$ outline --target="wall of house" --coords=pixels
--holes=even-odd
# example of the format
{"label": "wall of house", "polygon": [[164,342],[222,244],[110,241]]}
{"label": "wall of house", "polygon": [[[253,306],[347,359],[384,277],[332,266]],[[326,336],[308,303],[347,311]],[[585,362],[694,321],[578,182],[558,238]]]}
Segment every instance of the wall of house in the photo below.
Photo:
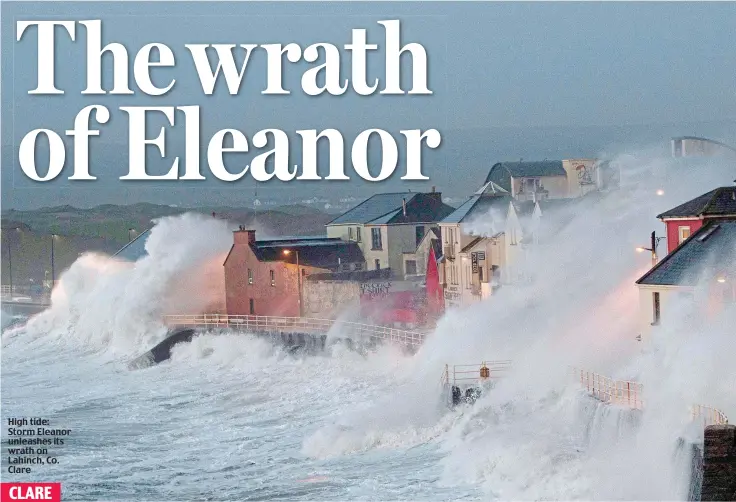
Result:
{"label": "wall of house", "polygon": [[668,253],[675,249],[680,244],[679,239],[679,227],[689,227],[691,235],[703,226],[703,220],[699,219],[688,219],[686,220],[669,220],[665,222],[666,226],[667,248]]}
{"label": "wall of house", "polygon": [[415,251],[417,247],[416,238],[416,226],[424,227],[425,232],[429,231],[429,227],[424,225],[406,224],[408,225],[392,225],[387,227],[389,250],[388,258],[390,267],[398,273],[402,273],[404,267],[403,263],[404,259],[404,253]]}
{"label": "wall of house", "polygon": [[[563,176],[546,176],[535,178],[540,179],[542,187],[550,193],[546,197],[553,198],[568,198],[568,180]],[[511,177],[512,193],[514,198],[520,200],[532,200],[532,194],[519,195],[519,191],[522,185],[523,180],[529,178],[533,178],[535,177],[517,178]]]}
{"label": "wall of house", "polygon": [[[389,245],[388,234],[386,225],[366,225],[363,230],[362,243],[361,249],[362,249],[366,262],[366,270],[376,270],[375,263],[376,258],[380,260],[380,268],[384,269],[389,267]],[[372,249],[372,228],[380,228],[382,237],[382,249],[378,250]]]}
{"label": "wall of house", "polygon": [[599,181],[597,170],[597,159],[565,159],[562,163],[567,175],[567,197],[573,198],[582,196],[597,189]]}
{"label": "wall of house", "polygon": [[[248,231],[236,231],[234,235],[234,244],[224,264],[225,286],[225,301],[227,313],[231,315],[251,315],[250,302],[252,298],[254,305],[254,314],[268,316],[299,316],[299,295],[296,265],[278,261],[272,262],[259,262],[248,244]],[[323,269],[301,266],[304,275],[327,272]],[[248,268],[253,271],[253,284],[248,284]],[[270,270],[274,271],[275,284],[271,285]]]}
{"label": "wall of house", "polygon": [[387,314],[390,319],[390,308],[383,308],[382,299],[390,300],[392,295],[404,293],[415,293],[421,290],[417,281],[407,281],[386,279],[384,280],[352,281],[305,281],[303,290],[304,306],[304,315],[308,317],[332,319],[343,317],[352,311],[354,319],[359,319],[360,315],[365,312],[367,303],[373,303],[378,311]]}
{"label": "wall of house", "polygon": [[[431,226],[428,225],[424,227],[426,233],[424,238],[415,252],[408,253],[408,252],[403,253],[404,269],[404,274],[406,277],[406,260],[412,260],[416,262],[416,275],[424,277],[426,275],[429,256],[433,241],[438,240],[435,233],[430,230]],[[426,234],[431,234],[431,236],[426,238]]]}
{"label": "wall of house", "polygon": [[360,283],[356,281],[305,281],[303,288],[303,294],[304,306],[303,315],[306,317],[326,318],[331,319],[336,318],[345,311],[351,309],[358,308],[361,291]]}
{"label": "wall of house", "polygon": [[656,286],[639,285],[639,333],[644,339],[652,334],[652,330],[657,328],[652,324],[654,321],[654,299],[653,294],[658,291],[660,298],[660,323],[672,319],[673,315],[684,316],[683,300],[687,297],[692,297],[693,292],[691,288],[672,286],[654,285]]}

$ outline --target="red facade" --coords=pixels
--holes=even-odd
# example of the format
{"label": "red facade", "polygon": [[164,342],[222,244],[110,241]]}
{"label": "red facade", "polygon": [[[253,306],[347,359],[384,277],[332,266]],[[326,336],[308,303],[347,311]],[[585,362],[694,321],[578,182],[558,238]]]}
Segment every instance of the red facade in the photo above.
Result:
{"label": "red facade", "polygon": [[[225,272],[226,310],[229,315],[254,315],[300,317],[299,294],[296,265],[279,261],[259,261],[250,246],[255,240],[255,231],[249,230],[234,231],[234,243],[224,265]],[[306,266],[300,266],[303,276],[313,273],[324,272],[324,270]]]}
{"label": "red facade", "polygon": [[691,219],[677,219],[665,220],[667,235],[667,239],[668,253],[671,252],[682,242],[681,235],[687,235],[688,236],[693,234],[702,227],[704,220],[697,218],[693,218]]}

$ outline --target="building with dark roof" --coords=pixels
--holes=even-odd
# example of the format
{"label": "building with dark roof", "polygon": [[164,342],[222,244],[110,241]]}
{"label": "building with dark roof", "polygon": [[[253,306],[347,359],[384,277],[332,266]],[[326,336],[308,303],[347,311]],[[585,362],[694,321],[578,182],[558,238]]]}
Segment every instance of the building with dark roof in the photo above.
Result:
{"label": "building with dark roof", "polygon": [[708,316],[718,313],[727,308],[736,308],[736,220],[709,221],[651,269],[636,282],[640,293],[641,334],[646,335],[652,328],[660,325],[663,321],[688,309],[699,316]]}
{"label": "building with dark roof", "polygon": [[389,268],[399,275],[404,268],[403,253],[414,252],[426,234],[455,209],[444,203],[440,192],[433,191],[429,193],[406,192],[378,194],[371,197],[336,218],[327,224],[327,236],[356,243],[361,250],[365,258],[367,270]]}
{"label": "building with dark roof", "polygon": [[637,281],[640,297],[641,335],[646,334],[664,320],[688,309],[697,316],[708,316],[728,308],[736,308],[736,187],[720,187],[658,215],[667,224],[668,254]]}
{"label": "building with dark roof", "polygon": [[600,176],[597,159],[569,159],[559,160],[500,162],[492,166],[484,182],[492,182],[510,193],[515,200],[536,200],[580,197],[593,190],[600,188]]}
{"label": "building with dark roof", "polygon": [[725,155],[732,156],[736,153],[736,149],[724,143],[710,139],[694,136],[682,136],[678,137],[673,137],[671,141],[672,157],[704,157],[721,156]]}
{"label": "building with dark roof", "polygon": [[365,260],[357,243],[344,241],[338,238],[318,237],[303,237],[291,239],[256,240],[256,232],[242,227],[234,233],[234,243],[224,263],[226,302],[227,313],[233,315],[257,315],[298,317],[302,315],[303,292],[304,282],[309,275],[362,269]]}
{"label": "building with dark roof", "polygon": [[668,252],[672,252],[676,247],[684,242],[689,236],[697,231],[707,222],[713,220],[736,219],[736,185],[726,187],[719,187],[660,214],[656,216],[665,223],[668,247]]}

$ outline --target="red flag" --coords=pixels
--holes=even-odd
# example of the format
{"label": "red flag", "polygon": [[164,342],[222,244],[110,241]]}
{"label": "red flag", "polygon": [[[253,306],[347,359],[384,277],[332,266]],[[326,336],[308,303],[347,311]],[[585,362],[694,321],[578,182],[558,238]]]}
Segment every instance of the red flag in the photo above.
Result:
{"label": "red flag", "polygon": [[426,279],[427,305],[430,314],[440,314],[444,307],[444,300],[441,286],[439,280],[439,272],[437,266],[437,262],[433,247],[430,247],[430,249],[427,266]]}

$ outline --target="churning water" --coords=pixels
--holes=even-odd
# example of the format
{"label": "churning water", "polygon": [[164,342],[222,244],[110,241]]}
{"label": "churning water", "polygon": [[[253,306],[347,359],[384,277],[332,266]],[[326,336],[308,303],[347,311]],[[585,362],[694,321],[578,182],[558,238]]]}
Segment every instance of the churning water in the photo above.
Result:
{"label": "churning water", "polygon": [[[35,467],[31,475],[10,475],[3,455],[3,481],[62,481],[65,498],[72,500],[241,500],[266,499],[308,500],[603,499],[683,499],[687,494],[687,462],[676,455],[677,437],[697,433],[688,428],[687,405],[702,402],[736,414],[736,378],[728,355],[734,353],[733,318],[665,326],[647,344],[635,341],[638,299],[633,282],[649,265],[631,250],[645,242],[659,212],[733,179],[714,165],[708,173],[680,173],[676,184],[667,185],[666,162],[633,157],[627,167],[636,181],[560,216],[554,230],[560,237],[527,264],[529,281],[502,290],[501,294],[462,312],[449,312],[419,352],[411,357],[388,345],[364,356],[337,344],[320,356],[291,355],[263,340],[243,334],[205,335],[175,348],[171,361],[131,372],[127,363],[163,338],[162,314],[197,310],[212,302],[201,264],[220,259],[229,248],[231,236],[224,223],[190,215],[158,221],[147,244],[149,256],[132,265],[94,254],[81,257],[62,277],[49,310],[31,319],[26,326],[2,333],[2,398],[3,440],[7,439],[7,417],[49,418],[53,427],[73,429],[66,445],[54,448],[59,464]],[[444,405],[439,379],[445,363],[475,363],[485,359],[513,359],[512,373],[473,406],[449,411]],[[647,405],[644,414],[601,404],[580,393],[567,373],[570,365],[587,367],[615,377],[640,380],[645,386]],[[651,195],[661,186],[672,199],[662,200]]]}

